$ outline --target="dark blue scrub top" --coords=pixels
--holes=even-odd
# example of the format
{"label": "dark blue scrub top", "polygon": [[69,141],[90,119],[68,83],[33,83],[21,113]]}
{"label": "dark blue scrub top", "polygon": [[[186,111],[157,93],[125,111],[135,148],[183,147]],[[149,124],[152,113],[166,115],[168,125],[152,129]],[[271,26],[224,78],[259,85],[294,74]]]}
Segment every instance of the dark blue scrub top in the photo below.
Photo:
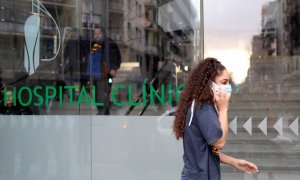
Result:
{"label": "dark blue scrub top", "polygon": [[191,112],[191,106],[189,109],[186,118],[185,123],[183,143],[184,151],[183,159],[184,161],[184,167],[182,173],[186,178],[188,180],[220,180],[220,160],[219,156],[213,153],[210,145],[221,137],[223,133],[220,124],[217,111],[214,105],[208,102],[204,102],[199,108],[195,105],[194,109],[193,116],[191,123],[190,124]]}

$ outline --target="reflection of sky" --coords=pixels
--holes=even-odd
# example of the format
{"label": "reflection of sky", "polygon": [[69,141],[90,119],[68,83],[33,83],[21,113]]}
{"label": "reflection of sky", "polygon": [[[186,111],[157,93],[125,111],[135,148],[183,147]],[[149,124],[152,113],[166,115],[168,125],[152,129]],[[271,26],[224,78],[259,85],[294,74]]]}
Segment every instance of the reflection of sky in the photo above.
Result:
{"label": "reflection of sky", "polygon": [[191,0],[191,2],[193,6],[196,10],[197,16],[196,18],[199,22],[200,20],[200,0]]}
{"label": "reflection of sky", "polygon": [[194,2],[190,0],[174,0],[162,5],[163,6],[159,6],[158,13],[158,23],[165,31],[170,32],[176,30],[181,30],[187,28],[191,28],[195,29],[198,25],[197,21],[197,17],[199,17],[199,7],[197,10],[192,3]]}
{"label": "reflection of sky", "polygon": [[261,28],[261,9],[263,4],[271,1],[269,0],[219,0],[204,0],[204,13],[205,43],[204,45],[205,57],[216,57],[222,62],[233,75],[233,80],[237,83],[241,83],[246,78],[248,69],[250,65],[249,58],[251,54],[251,43],[253,35],[259,35]]}

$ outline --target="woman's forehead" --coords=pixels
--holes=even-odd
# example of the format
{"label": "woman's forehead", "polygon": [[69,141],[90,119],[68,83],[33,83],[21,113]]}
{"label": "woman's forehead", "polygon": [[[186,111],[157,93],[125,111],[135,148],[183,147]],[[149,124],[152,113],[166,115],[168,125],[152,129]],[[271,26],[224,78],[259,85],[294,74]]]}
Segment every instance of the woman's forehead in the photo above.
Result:
{"label": "woman's forehead", "polygon": [[215,78],[219,80],[224,80],[222,79],[226,80],[229,80],[229,74],[227,70],[222,70],[218,76]]}

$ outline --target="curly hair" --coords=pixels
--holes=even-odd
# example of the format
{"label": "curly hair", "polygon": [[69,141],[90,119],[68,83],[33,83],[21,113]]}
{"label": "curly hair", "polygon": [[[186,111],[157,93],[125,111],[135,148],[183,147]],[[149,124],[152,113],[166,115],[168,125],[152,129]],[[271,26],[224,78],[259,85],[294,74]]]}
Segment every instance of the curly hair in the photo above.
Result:
{"label": "curly hair", "polygon": [[185,86],[179,100],[178,106],[177,108],[173,125],[173,131],[175,135],[177,140],[183,138],[184,132],[185,121],[188,110],[194,98],[195,99],[196,105],[200,106],[206,101],[210,102],[214,105],[214,96],[211,87],[212,81],[214,81],[215,77],[220,75],[222,71],[226,69],[217,59],[213,58],[206,58],[199,63],[191,72],[185,84]]}

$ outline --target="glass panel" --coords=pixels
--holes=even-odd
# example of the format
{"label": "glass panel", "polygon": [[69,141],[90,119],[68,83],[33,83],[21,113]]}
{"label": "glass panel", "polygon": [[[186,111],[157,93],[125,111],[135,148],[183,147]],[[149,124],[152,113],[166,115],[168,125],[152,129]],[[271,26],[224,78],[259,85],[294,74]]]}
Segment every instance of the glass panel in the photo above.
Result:
{"label": "glass panel", "polygon": [[[178,95],[181,90],[188,71],[201,54],[200,47],[200,5],[198,1],[186,1],[182,0],[170,1],[140,0],[115,0],[111,1],[105,0],[100,1],[92,0],[70,0],[56,2],[51,0],[35,0],[7,1],[3,0],[1,4],[1,78],[4,89],[12,91],[12,95],[17,108],[25,108],[33,114],[69,115],[76,114],[96,114],[135,115],[140,114],[159,115],[176,105]],[[98,40],[94,32],[98,33]],[[102,39],[99,34],[104,34]]]}
{"label": "glass panel", "polygon": [[[0,5],[0,83],[1,87],[0,106],[0,179],[91,179],[91,116],[73,116],[81,114],[80,109],[84,109],[86,114],[90,114],[92,108],[74,102],[79,94],[81,68],[83,61],[81,37],[83,33],[81,25],[81,1],[70,0],[64,1],[42,0],[1,0]],[[66,106],[69,102],[73,100],[73,104]],[[66,114],[70,116],[53,116]]]}
{"label": "glass panel", "polygon": [[[199,11],[200,5],[195,9],[192,1],[185,1],[181,0],[171,1],[139,0],[129,0],[123,1],[115,0],[109,2],[114,9],[109,9],[109,31],[110,37],[116,41],[120,49],[122,59],[122,63],[112,86],[112,114],[117,114],[136,115],[140,114],[149,115],[159,115],[176,105],[176,95],[180,90],[188,71],[193,63],[199,56],[199,44],[196,40],[199,36]],[[117,4],[125,8],[117,10],[118,6],[113,4]],[[155,91],[159,92],[156,95]]]}
{"label": "glass panel", "polygon": [[[13,92],[12,96],[15,102],[13,105],[14,110],[13,114],[67,114],[79,114],[79,106],[71,105],[66,109],[61,108],[63,104],[74,96],[78,96],[79,86],[80,62],[80,45],[78,38],[80,34],[79,21],[82,19],[78,17],[79,9],[77,2],[73,1],[62,2],[50,1],[28,0],[12,1],[5,0],[1,2],[1,40],[0,44],[1,48],[1,84],[5,87],[4,90]],[[68,97],[67,92],[66,85],[76,86],[73,95]],[[16,112],[21,110],[26,108],[25,112]],[[13,112],[6,112],[7,115]],[[69,112],[72,108],[72,113]]]}
{"label": "glass panel", "polygon": [[133,116],[124,116],[120,118],[120,116],[111,116],[104,118],[100,116],[93,116],[92,145],[93,158],[92,173],[92,179],[122,179],[126,180],[133,179],[143,179],[148,180],[153,179],[157,179],[161,180],[166,179],[180,179],[182,167],[183,167],[182,154],[182,143],[174,138],[171,128],[173,120],[173,116],[147,116],[143,117]]}
{"label": "glass panel", "polygon": [[[2,145],[0,149],[0,179],[69,179],[110,178],[119,174],[109,174],[116,168],[124,178],[140,178],[145,172],[150,177],[173,179],[180,176],[182,163],[178,163],[182,153],[180,145],[173,137],[170,129],[172,118],[162,121],[152,115],[168,116],[174,114],[176,102],[188,72],[201,54],[200,50],[200,4],[196,1],[175,0],[171,1],[141,0],[101,0],[64,0],[60,1],[48,0],[2,0],[0,4],[0,58],[1,98],[0,141]],[[107,118],[100,116],[82,116],[95,114],[130,115],[151,115],[141,119],[134,116],[125,120],[114,116]],[[135,134],[149,127],[149,133],[136,138]],[[147,172],[150,166],[154,166],[156,160],[161,164]],[[158,154],[161,146],[165,149],[164,153]],[[114,151],[108,149],[116,147],[121,149]],[[143,138],[150,140],[143,144]],[[168,157],[163,155],[171,150]],[[104,138],[110,136],[114,141]],[[134,145],[136,140],[140,145]],[[137,163],[141,167],[134,167]],[[120,138],[124,135],[124,141]]]}
{"label": "glass panel", "polygon": [[205,34],[205,57],[211,56],[219,59],[231,73],[235,91],[231,98],[229,113],[229,119],[232,130],[229,135],[229,140],[224,151],[232,156],[250,160],[259,166],[260,173],[253,177],[241,173],[228,166],[222,167],[223,179],[297,179],[299,175],[299,144],[300,140],[298,135],[299,129],[298,125],[299,109],[299,35],[300,26],[299,21],[299,1],[281,0],[270,0],[258,1],[248,0],[244,1],[232,0],[227,1],[209,0],[204,2]]}
{"label": "glass panel", "polygon": [[0,179],[6,179],[15,180],[19,179],[28,180],[55,179],[61,180],[80,179],[91,179],[91,125],[90,116],[16,116],[4,115],[0,117],[0,141],[1,145],[0,150]]}

